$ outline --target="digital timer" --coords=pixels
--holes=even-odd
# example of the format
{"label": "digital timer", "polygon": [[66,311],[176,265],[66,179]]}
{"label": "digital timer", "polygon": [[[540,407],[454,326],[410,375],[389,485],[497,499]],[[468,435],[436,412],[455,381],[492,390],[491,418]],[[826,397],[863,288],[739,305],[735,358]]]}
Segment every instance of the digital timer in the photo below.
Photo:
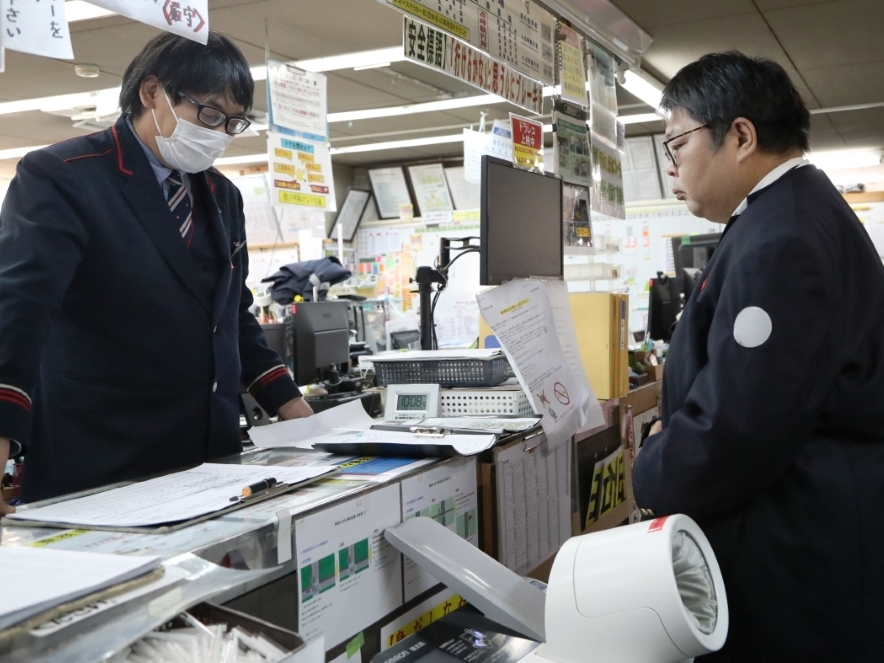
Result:
{"label": "digital timer", "polygon": [[436,384],[408,384],[406,385],[391,385],[387,387],[385,414],[385,420],[389,422],[408,420],[418,420],[428,417],[437,417],[440,409],[440,386]]}

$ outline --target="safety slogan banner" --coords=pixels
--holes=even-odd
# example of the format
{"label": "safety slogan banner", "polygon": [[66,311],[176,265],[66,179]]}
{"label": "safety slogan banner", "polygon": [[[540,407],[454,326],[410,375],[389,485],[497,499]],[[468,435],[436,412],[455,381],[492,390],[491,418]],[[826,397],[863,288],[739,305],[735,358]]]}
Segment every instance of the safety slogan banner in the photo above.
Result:
{"label": "safety slogan banner", "polygon": [[541,83],[526,76],[507,64],[496,61],[481,51],[452,37],[446,33],[405,16],[404,23],[404,53],[407,59],[432,68],[459,79],[489,93],[497,95],[516,105],[538,114],[542,113],[543,99],[543,87]]}
{"label": "safety slogan banner", "polygon": [[544,173],[543,146],[543,126],[540,122],[536,122],[511,113],[510,115],[512,128],[512,159],[514,166],[539,173]]}
{"label": "safety slogan banner", "polygon": [[336,211],[336,204],[334,193],[330,152],[326,142],[313,140],[308,138],[291,136],[268,131],[269,165],[269,178],[271,186],[271,204],[277,206],[303,206],[325,211]]}
{"label": "safety slogan banner", "polygon": [[88,0],[93,4],[140,22],[206,44],[208,39],[209,26],[208,21],[208,0]]}

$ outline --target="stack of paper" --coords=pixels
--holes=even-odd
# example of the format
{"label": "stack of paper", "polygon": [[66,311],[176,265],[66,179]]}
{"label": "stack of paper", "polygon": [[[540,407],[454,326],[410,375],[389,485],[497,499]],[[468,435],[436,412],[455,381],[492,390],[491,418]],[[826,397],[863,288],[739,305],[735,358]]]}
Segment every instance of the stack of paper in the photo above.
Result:
{"label": "stack of paper", "polygon": [[310,449],[315,439],[326,436],[336,431],[355,431],[368,430],[375,421],[365,411],[360,398],[347,403],[318,413],[306,418],[283,421],[270,425],[253,427],[248,434],[255,445],[262,448],[288,447]]}
{"label": "stack of paper", "polygon": [[0,603],[0,631],[52,608],[135,578],[159,567],[160,557],[145,557],[66,551],[43,548],[20,548],[0,547],[0,585],[3,589],[3,599]]}
{"label": "stack of paper", "polygon": [[154,526],[184,521],[220,511],[238,502],[244,488],[273,477],[277,484],[296,485],[339,470],[332,466],[292,467],[266,467],[206,463],[193,469],[79,498],[32,509],[22,509],[6,517],[11,520],[34,521],[50,524],[65,524],[83,527],[139,527]]}

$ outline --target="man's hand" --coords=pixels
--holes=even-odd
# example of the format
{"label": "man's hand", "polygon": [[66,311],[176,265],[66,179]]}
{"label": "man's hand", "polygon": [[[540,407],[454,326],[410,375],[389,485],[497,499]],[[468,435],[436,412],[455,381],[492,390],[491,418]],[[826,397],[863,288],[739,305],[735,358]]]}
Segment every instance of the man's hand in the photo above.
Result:
{"label": "man's hand", "polygon": [[308,417],[313,415],[313,410],[303,397],[297,397],[281,406],[278,411],[278,416],[280,420],[288,420]]}
{"label": "man's hand", "polygon": [[652,426],[649,431],[649,435],[653,435],[662,432],[663,428],[662,420],[657,420]]}
{"label": "man's hand", "polygon": [[[0,463],[3,463],[0,467],[5,468],[9,455],[10,447],[10,439],[0,437]],[[4,501],[0,500],[0,517],[15,512],[15,508],[6,504]],[[3,470],[0,470],[0,477],[2,477]]]}

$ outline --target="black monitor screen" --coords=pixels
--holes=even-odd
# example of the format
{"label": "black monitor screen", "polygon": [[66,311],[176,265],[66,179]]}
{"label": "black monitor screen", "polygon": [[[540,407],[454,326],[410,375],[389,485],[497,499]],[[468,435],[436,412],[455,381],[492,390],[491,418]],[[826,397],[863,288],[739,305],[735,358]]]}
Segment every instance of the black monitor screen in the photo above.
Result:
{"label": "black monitor screen", "polygon": [[336,365],[347,364],[349,360],[349,344],[348,301],[327,301],[319,302],[299,303],[293,306],[292,322],[293,326],[293,352],[295,380],[298,385],[309,385],[317,379],[317,371]]}
{"label": "black monitor screen", "polygon": [[497,285],[515,278],[529,278],[534,276],[554,278],[563,276],[562,181],[556,177],[532,172],[516,168],[504,160],[483,156],[481,179],[481,226],[480,285]]}
{"label": "black monitor screen", "polygon": [[676,323],[677,315],[681,309],[681,294],[676,279],[664,276],[659,272],[657,278],[651,279],[648,318],[648,328],[650,339],[670,342],[673,327]]}

